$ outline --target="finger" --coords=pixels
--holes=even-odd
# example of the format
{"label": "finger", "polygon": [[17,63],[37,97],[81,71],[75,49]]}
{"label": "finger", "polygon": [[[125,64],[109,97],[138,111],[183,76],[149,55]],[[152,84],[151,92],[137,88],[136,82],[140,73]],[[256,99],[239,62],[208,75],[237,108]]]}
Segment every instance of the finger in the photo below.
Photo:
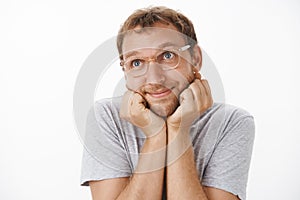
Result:
{"label": "finger", "polygon": [[[140,96],[144,98],[144,97],[140,90],[137,89],[135,90],[131,88],[129,88],[129,87],[126,83],[126,88],[130,91],[134,93],[136,93],[140,95]],[[145,98],[144,100],[146,101]]]}
{"label": "finger", "polygon": [[145,110],[146,108],[146,100],[138,93],[134,93],[132,97],[132,101],[133,105],[137,106],[138,109]]}
{"label": "finger", "polygon": [[213,104],[213,99],[211,91],[209,84],[207,80],[203,80],[203,85],[204,85],[206,90],[208,94],[207,93],[207,98],[208,102],[207,103],[210,108]]}
{"label": "finger", "polygon": [[208,97],[211,97],[211,91],[208,81],[206,79],[202,79],[201,81],[205,89],[206,93]]}
{"label": "finger", "polygon": [[199,86],[200,83],[201,85],[200,80],[196,79],[189,87],[191,90],[193,94],[194,100],[195,101],[197,102],[197,106],[198,106],[198,102],[201,101],[201,94],[202,96],[201,92],[202,93]]}
{"label": "finger", "polygon": [[126,119],[129,117],[129,113],[131,102],[131,98],[133,94],[133,92],[128,90],[128,91],[125,92],[122,98],[122,100],[120,112],[120,117]]}
{"label": "finger", "polygon": [[196,97],[196,107],[199,112],[202,113],[203,111],[207,106],[211,100],[210,99],[206,93],[205,87],[202,82],[201,80],[196,79],[194,82],[194,84],[190,86],[193,88],[193,92],[198,94],[194,94]]}
{"label": "finger", "polygon": [[168,120],[171,124],[172,125],[179,124],[181,120],[182,112],[182,106],[179,106],[172,115],[167,118],[170,120]]}
{"label": "finger", "polygon": [[205,99],[207,95],[204,85],[203,85],[201,80],[197,79],[196,81],[195,79],[195,82],[197,85],[200,91],[200,97],[197,99],[200,100],[203,104],[203,102]]}
{"label": "finger", "polygon": [[192,90],[190,88],[186,88],[180,95],[180,105],[175,111],[169,118],[168,121],[169,121],[169,125],[177,127],[180,127],[184,124],[182,124],[185,119],[191,117],[189,116],[190,114],[188,113],[192,113],[195,112],[195,109],[193,100],[194,98]]}
{"label": "finger", "polygon": [[204,80],[201,80],[203,86],[206,92],[206,96],[205,98],[204,105],[206,108],[207,109],[212,106],[213,102],[213,98],[212,97],[210,88],[207,80],[203,79]]}
{"label": "finger", "polygon": [[180,95],[180,101],[179,99],[180,104],[186,103],[188,101],[194,100],[194,98],[192,90],[189,88],[185,89]]}

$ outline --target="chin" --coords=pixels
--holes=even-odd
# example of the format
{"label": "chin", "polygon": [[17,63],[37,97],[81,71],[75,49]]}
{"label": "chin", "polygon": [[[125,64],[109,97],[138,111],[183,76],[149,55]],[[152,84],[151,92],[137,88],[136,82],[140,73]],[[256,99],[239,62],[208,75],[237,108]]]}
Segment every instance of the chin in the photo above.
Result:
{"label": "chin", "polygon": [[170,103],[166,104],[165,103],[157,104],[150,104],[150,109],[156,114],[161,117],[167,117],[173,114],[176,109],[178,106],[178,101]]}
{"label": "chin", "polygon": [[156,107],[151,107],[150,109],[156,114],[161,117],[167,117],[171,115],[170,111],[167,111],[167,110]]}

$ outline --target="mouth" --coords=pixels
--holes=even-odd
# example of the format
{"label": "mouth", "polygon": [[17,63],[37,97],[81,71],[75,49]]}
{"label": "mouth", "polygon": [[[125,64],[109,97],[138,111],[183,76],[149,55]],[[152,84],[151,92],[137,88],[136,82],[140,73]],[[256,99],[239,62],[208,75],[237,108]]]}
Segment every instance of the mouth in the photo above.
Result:
{"label": "mouth", "polygon": [[149,92],[147,92],[147,94],[154,98],[160,98],[165,97],[171,93],[173,91],[170,89],[164,89],[164,90]]}

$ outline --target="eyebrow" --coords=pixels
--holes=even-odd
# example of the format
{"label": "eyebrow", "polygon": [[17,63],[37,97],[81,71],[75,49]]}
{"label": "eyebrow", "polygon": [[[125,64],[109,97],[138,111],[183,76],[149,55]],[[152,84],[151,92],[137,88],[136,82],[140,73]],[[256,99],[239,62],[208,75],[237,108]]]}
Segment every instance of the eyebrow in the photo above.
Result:
{"label": "eyebrow", "polygon": [[[155,49],[159,49],[170,46],[177,46],[179,45],[172,43],[174,42],[166,42],[164,43],[163,43],[159,45],[157,46],[159,47],[152,47]],[[130,51],[130,52],[123,54],[123,58],[124,56],[129,57],[134,56],[138,54],[139,53],[141,52],[138,51]]]}

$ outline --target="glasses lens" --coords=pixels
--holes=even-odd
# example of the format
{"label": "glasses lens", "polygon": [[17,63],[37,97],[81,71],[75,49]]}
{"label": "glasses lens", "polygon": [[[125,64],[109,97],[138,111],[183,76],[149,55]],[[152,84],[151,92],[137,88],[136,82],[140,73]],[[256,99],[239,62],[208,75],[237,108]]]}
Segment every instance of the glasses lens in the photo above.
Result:
{"label": "glasses lens", "polygon": [[155,62],[158,66],[159,67],[164,70],[168,70],[175,69],[180,61],[180,56],[178,51],[173,49],[166,49],[162,51],[161,51],[157,54],[155,59],[141,58],[136,57],[132,58],[129,58],[125,61],[124,66],[128,74],[134,77],[138,77],[144,75],[147,71],[148,66],[150,61]]}
{"label": "glasses lens", "polygon": [[164,51],[158,55],[157,59],[157,63],[161,65],[162,69],[166,70],[171,69],[173,69],[178,65],[180,57],[178,53],[174,50],[166,50]]}
{"label": "glasses lens", "polygon": [[143,75],[147,70],[147,64],[145,60],[141,58],[130,58],[132,59],[128,59],[124,64],[125,68],[129,75],[131,75],[135,77]]}

